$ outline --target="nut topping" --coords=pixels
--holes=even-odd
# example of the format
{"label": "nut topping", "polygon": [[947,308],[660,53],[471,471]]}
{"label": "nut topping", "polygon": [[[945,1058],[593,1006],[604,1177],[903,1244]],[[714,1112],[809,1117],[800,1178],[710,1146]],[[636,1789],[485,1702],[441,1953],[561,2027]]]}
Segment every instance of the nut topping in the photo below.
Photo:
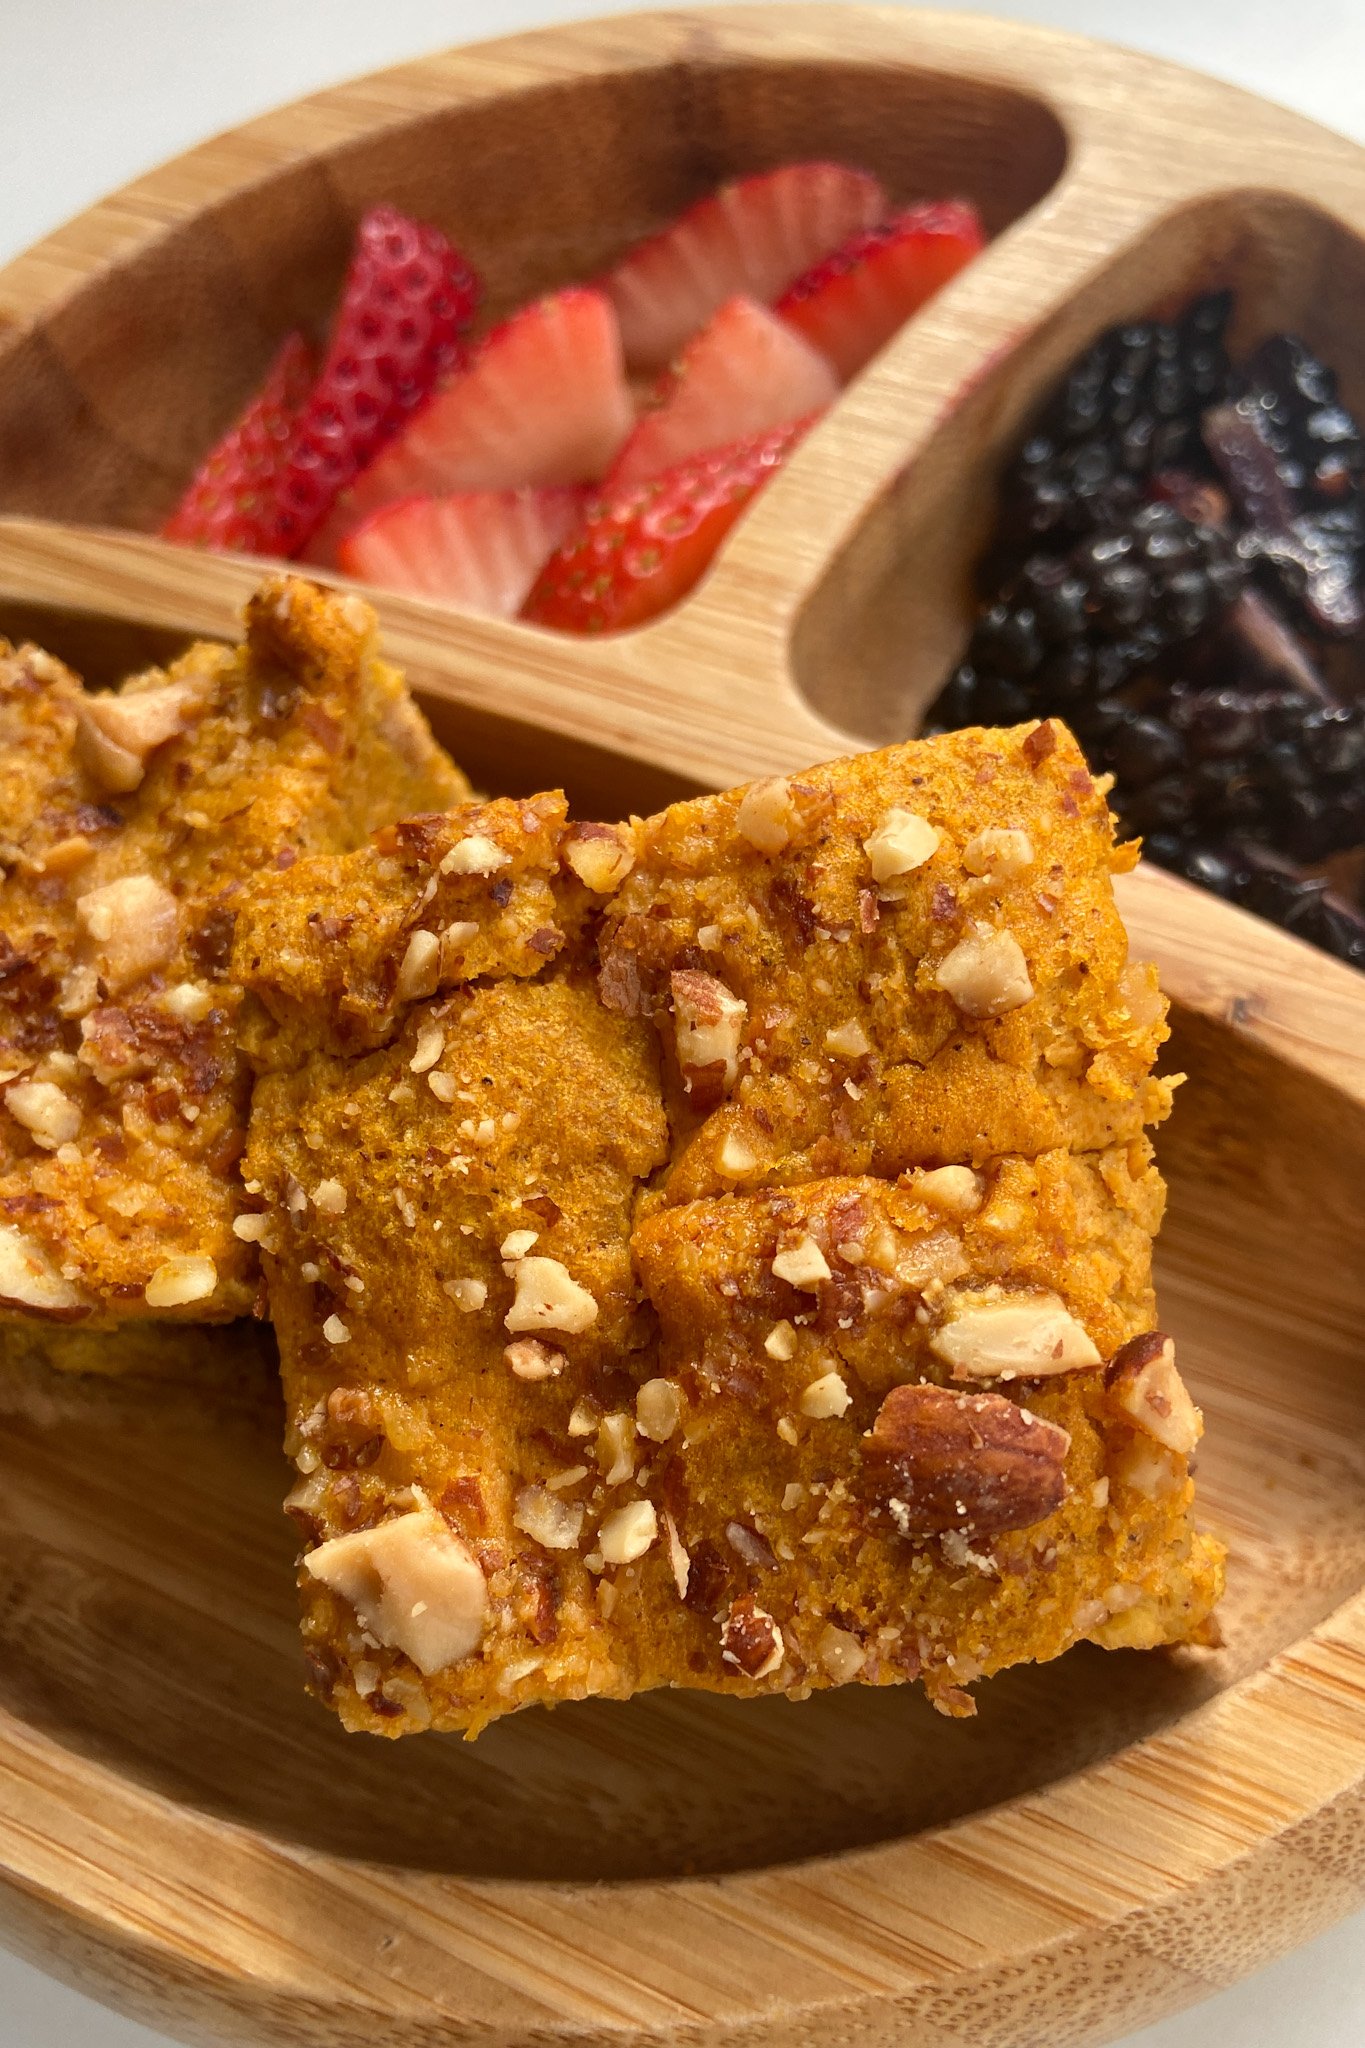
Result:
{"label": "nut topping", "polygon": [[1193,1402],[1176,1367],[1173,1341],[1161,1332],[1150,1332],[1131,1339],[1116,1353],[1105,1374],[1108,1403],[1136,1427],[1177,1456],[1189,1456],[1203,1432],[1203,1416]]}
{"label": "nut topping", "polygon": [[741,799],[736,818],[736,828],[740,836],[759,851],[774,854],[782,851],[789,843],[800,823],[800,815],[793,801],[789,784],[782,778],[772,778],[750,785]]}
{"label": "nut topping", "polygon": [[191,1025],[201,1023],[213,1007],[213,998],[209,989],[195,982],[184,981],[166,990],[161,999],[162,1005],[177,1021]]}
{"label": "nut topping", "polygon": [[851,1404],[852,1397],[844,1380],[838,1372],[831,1370],[807,1385],[801,1397],[800,1406],[803,1414],[813,1419],[830,1419],[842,1416]]}
{"label": "nut topping", "polygon": [[923,816],[894,805],[887,810],[874,831],[863,843],[870,860],[873,877],[879,883],[894,879],[921,867],[934,855],[940,843],[940,834]]}
{"label": "nut topping", "polygon": [[484,834],[470,834],[457,841],[446,853],[439,864],[439,870],[442,875],[486,876],[511,863],[511,855],[498,846],[494,840]]}
{"label": "nut topping", "polygon": [[597,1429],[596,1453],[605,1484],[612,1487],[632,1479],[635,1467],[635,1421],[626,1411],[614,1411],[601,1419]]}
{"label": "nut topping", "polygon": [[67,1281],[44,1249],[11,1225],[0,1224],[0,1305],[60,1320],[73,1320],[89,1312],[89,1306],[80,1290]]}
{"label": "nut topping", "polygon": [[950,1165],[915,1173],[907,1182],[915,1197],[943,1213],[963,1217],[975,1214],[981,1206],[983,1195],[982,1177],[971,1168],[963,1165]]}
{"label": "nut topping", "polygon": [[1033,845],[1027,833],[1018,829],[993,827],[980,830],[964,847],[962,857],[963,867],[974,876],[989,875],[997,879],[1013,879],[1028,868],[1035,858]]}
{"label": "nut topping", "polygon": [[483,1280],[471,1277],[462,1277],[443,1282],[443,1290],[464,1313],[472,1313],[482,1309],[487,1301],[487,1285]]}
{"label": "nut topping", "polygon": [[209,1298],[217,1286],[217,1272],[213,1259],[203,1255],[182,1255],[165,1261],[159,1265],[144,1287],[144,1297],[149,1307],[166,1308],[183,1306]]}
{"label": "nut topping", "polygon": [[125,794],[137,788],[144,778],[148,756],[158,746],[183,731],[207,702],[202,686],[182,681],[138,691],[92,694],[80,705],[76,742],[78,755],[97,786],[106,794]]}
{"label": "nut topping", "polygon": [[398,1001],[409,1002],[434,995],[439,984],[441,943],[437,934],[424,930],[415,930],[410,937],[398,973],[395,993]]}
{"label": "nut topping", "polygon": [[629,1564],[645,1554],[657,1539],[657,1512],[649,1500],[641,1500],[629,1503],[608,1515],[599,1526],[597,1548],[605,1564]]}
{"label": "nut topping", "polygon": [[665,1511],[663,1519],[669,1562],[678,1594],[680,1599],[686,1599],[690,1574],[690,1555],[682,1542],[675,1522],[671,1514]]}
{"label": "nut topping", "polygon": [[681,1069],[704,1069],[714,1065],[723,1067],[723,1089],[730,1089],[738,1075],[738,1056],[748,1006],[715,977],[695,969],[676,970],[671,977],[677,1056]]}
{"label": "nut topping", "polygon": [[958,1392],[928,1384],[898,1386],[886,1397],[864,1446],[864,1467],[874,1495],[888,1507],[896,1527],[906,1537],[939,1535],[951,1530],[982,1537],[1031,1526],[1056,1511],[1066,1496],[1065,1461],[1071,1444],[1068,1432],[996,1394]]}
{"label": "nut topping", "polygon": [[873,1049],[861,1023],[852,1019],[826,1032],[824,1042],[827,1051],[839,1058],[855,1060],[864,1056]]}
{"label": "nut topping", "polygon": [[1012,1294],[983,1290],[956,1295],[946,1304],[947,1319],[930,1340],[930,1349],[950,1366],[954,1378],[962,1381],[1043,1377],[1099,1365],[1101,1356],[1086,1332],[1054,1293]]}
{"label": "nut topping", "polygon": [[417,1074],[425,1073],[436,1066],[441,1058],[445,1045],[445,1033],[442,1025],[430,1020],[420,1028],[409,1066],[410,1071]]}
{"label": "nut topping", "polygon": [[547,1329],[574,1335],[588,1329],[598,1316],[598,1305],[592,1294],[574,1280],[560,1261],[544,1256],[524,1256],[515,1262],[512,1269],[517,1291],[514,1302],[504,1319],[505,1329],[514,1334]]}
{"label": "nut topping", "polygon": [[936,981],[966,1015],[978,1018],[995,1018],[1030,1001],[1035,994],[1024,953],[1012,934],[982,925],[961,941],[939,962]]}
{"label": "nut topping", "polygon": [[575,826],[567,836],[563,848],[563,860],[585,886],[596,894],[611,895],[630,872],[634,864],[634,854],[617,829],[607,825],[587,823]]}
{"label": "nut topping", "polygon": [[4,1105],[13,1117],[28,1130],[36,1143],[45,1149],[52,1150],[75,1139],[81,1127],[82,1115],[80,1108],[61,1088],[48,1081],[19,1082],[5,1090]]}
{"label": "nut topping", "polygon": [[653,1378],[641,1384],[636,1397],[636,1426],[639,1434],[656,1443],[668,1442],[678,1425],[682,1411],[681,1393],[676,1383],[666,1378]]}
{"label": "nut topping", "polygon": [[772,1616],[760,1607],[751,1595],[745,1595],[732,1602],[721,1631],[721,1661],[754,1680],[769,1676],[780,1667],[786,1652],[781,1632]]}
{"label": "nut topping", "polygon": [[724,1132],[715,1155],[716,1170],[721,1176],[732,1179],[740,1179],[753,1172],[760,1164],[759,1156],[741,1133],[731,1128]]}
{"label": "nut topping", "polygon": [[539,1382],[556,1376],[568,1365],[564,1353],[554,1349],[539,1339],[528,1338],[519,1340],[504,1348],[504,1360],[515,1377],[528,1382]]}
{"label": "nut topping", "polygon": [[796,1334],[793,1325],[784,1319],[773,1325],[764,1341],[763,1348],[768,1357],[778,1362],[785,1362],[794,1357],[796,1349]]}
{"label": "nut topping", "polygon": [[116,994],[169,962],[179,946],[179,908],[173,895],[149,875],[126,876],[83,894],[74,904],[77,922],[91,947],[100,972],[111,993]]}
{"label": "nut topping", "polygon": [[480,1642],[487,1610],[487,1589],[481,1569],[469,1549],[430,1507],[424,1506],[369,1529],[328,1540],[303,1560],[310,1575],[350,1603],[363,1627],[381,1643],[404,1652],[428,1678],[469,1656]]}
{"label": "nut topping", "polygon": [[565,1550],[575,1548],[581,1534],[585,1511],[582,1503],[565,1503],[555,1493],[540,1485],[524,1487],[517,1495],[513,1517],[514,1525],[544,1549]]}
{"label": "nut topping", "polygon": [[779,1252],[772,1261],[771,1270],[775,1276],[804,1291],[813,1291],[831,1278],[831,1269],[820,1247],[813,1237],[807,1234],[794,1245]]}
{"label": "nut topping", "polygon": [[816,1652],[821,1664],[834,1683],[842,1684],[853,1681],[866,1663],[866,1653],[855,1635],[830,1623],[823,1630],[816,1644]]}

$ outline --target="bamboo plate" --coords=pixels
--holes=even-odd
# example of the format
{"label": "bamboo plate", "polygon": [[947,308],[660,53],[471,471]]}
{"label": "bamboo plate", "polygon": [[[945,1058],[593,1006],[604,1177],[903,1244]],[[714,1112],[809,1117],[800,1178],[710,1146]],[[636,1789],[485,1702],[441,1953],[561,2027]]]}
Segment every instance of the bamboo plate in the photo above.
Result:
{"label": "bamboo plate", "polygon": [[[1202,1510],[1232,1544],[1226,1650],[1203,1660],[1086,1652],[993,1681],[975,1723],[944,1724],[908,1693],[847,1691],[796,1707],[676,1695],[517,1716],[478,1743],[349,1741],[301,1692],[276,1414],[268,1384],[202,1394],[17,1378],[0,1390],[0,1895],[11,1942],[129,2011],[194,2040],[405,2048],[567,2043],[1055,2048],[1100,2041],[1210,1992],[1322,1927],[1365,1896],[1365,1051],[1365,980],[1175,881],[1140,870],[1123,889],[1137,948],[1157,954],[1177,1004],[1175,1062],[1192,1075],[1161,1149],[1173,1196],[1161,1257],[1164,1312],[1209,1418]],[[331,302],[357,211],[381,195],[446,224],[490,277],[495,313],[530,291],[588,273],[724,175],[815,152],[867,163],[901,196],[964,190],[980,203],[996,241],[860,378],[755,509],[695,597],[657,626],[596,646],[386,598],[384,634],[459,756],[491,787],[565,782],[581,805],[613,813],[909,731],[964,634],[970,559],[989,522],[991,478],[1040,392],[1101,327],[1224,279],[1239,286],[1239,343],[1291,323],[1343,371],[1348,403],[1365,403],[1365,156],[1287,113],[1155,62],[1051,34],[944,14],[781,6],[620,18],[444,55],[329,92],[214,141],[92,210],[0,274],[0,623],[38,633],[98,677],[200,631],[230,631],[253,567],[173,552],[144,535],[263,366],[280,331]]]}

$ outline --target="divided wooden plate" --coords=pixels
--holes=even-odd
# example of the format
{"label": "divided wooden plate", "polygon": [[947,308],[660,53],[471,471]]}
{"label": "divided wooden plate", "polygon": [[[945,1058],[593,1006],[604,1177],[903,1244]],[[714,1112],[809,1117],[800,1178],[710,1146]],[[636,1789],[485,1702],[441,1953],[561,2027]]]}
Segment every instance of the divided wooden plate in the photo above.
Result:
{"label": "divided wooden plate", "polygon": [[[301,1692],[276,1414],[268,1382],[201,1392],[15,1378],[0,1391],[0,1891],[8,1940],[116,2004],[194,2040],[322,2044],[815,2043],[1042,2048],[1101,2041],[1205,1994],[1312,1933],[1365,1897],[1365,980],[1175,881],[1140,870],[1123,889],[1136,950],[1157,955],[1177,1007],[1172,1063],[1191,1075],[1161,1146],[1173,1198],[1160,1258],[1165,1316],[1208,1417],[1202,1512],[1232,1545],[1225,1650],[1200,1660],[1081,1652],[986,1687],[977,1722],[942,1723],[909,1693],[826,1694],[801,1707],[673,1696],[523,1715],[468,1746],[348,1740]],[[759,504],[694,597],[653,628],[595,646],[385,598],[384,635],[459,757],[492,788],[566,783],[581,807],[614,813],[909,732],[960,642],[995,471],[1041,391],[1100,328],[1219,281],[1238,285],[1238,345],[1288,323],[1341,368],[1348,403],[1365,406],[1365,155],[1284,112],[1145,58],[973,17],[773,6],[620,18],[444,55],[320,95],[209,144],[105,202],[0,273],[0,629],[36,633],[99,679],[199,632],[230,632],[254,567],[173,552],[145,535],[290,324],[323,314],[360,207],[381,195],[448,226],[491,278],[494,307],[587,272],[724,176],[813,152],[868,163],[900,197],[961,190],[981,204],[995,242],[866,372]]]}

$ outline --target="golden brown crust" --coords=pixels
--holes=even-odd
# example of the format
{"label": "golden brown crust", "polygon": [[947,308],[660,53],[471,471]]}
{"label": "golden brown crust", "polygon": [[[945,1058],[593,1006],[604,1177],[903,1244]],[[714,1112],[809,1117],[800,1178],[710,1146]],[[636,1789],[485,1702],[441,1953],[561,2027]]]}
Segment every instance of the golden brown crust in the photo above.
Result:
{"label": "golden brown crust", "polygon": [[[1072,737],[1054,725],[1052,746],[1039,750],[1034,726],[999,733],[970,730],[833,764],[787,780],[756,818],[753,789],[677,804],[642,827],[634,869],[612,902],[602,945],[604,999],[656,1019],[668,1054],[669,1112],[680,1141],[668,1192],[683,1201],[737,1184],[720,1162],[727,1139],[754,1158],[743,1185],[965,1161],[1065,1147],[1096,1152],[1165,1114],[1168,1090],[1147,1077],[1166,1028],[1151,969],[1131,969],[1109,877],[1118,864],[1111,817]],[[709,973],[746,1006],[734,1087],[682,1072],[674,1044],[672,975],[680,970]],[[997,1014],[974,1015],[937,983],[944,962],[981,937],[1020,949],[1033,997]],[[934,850],[898,874],[895,847],[878,840],[889,817],[908,814],[929,826]],[[1024,841],[994,865],[987,833]],[[856,1019],[867,1050],[845,1050],[840,1035]],[[906,858],[923,851],[912,834]]]}
{"label": "golden brown crust", "polygon": [[[1104,1361],[1155,1322],[1149,1254],[1164,1195],[1140,1124],[1163,1100],[1145,1078],[1164,1027],[1147,971],[1131,972],[1110,891],[1111,825],[1066,736],[962,735],[673,810],[605,843],[564,824],[561,799],[471,807],[385,835],[379,847],[270,878],[239,925],[238,971],[261,1008],[250,1162],[282,1350],[310,1678],[350,1728],[477,1728],[517,1706],[673,1684],[747,1693],[920,1679],[945,1712],[967,1712],[972,1679],[1078,1641],[1196,1640],[1220,1588],[1221,1554],[1190,1531],[1188,1460],[1143,1436],[1106,1387]],[[933,913],[946,888],[958,903],[956,966]],[[344,908],[346,930],[318,930],[318,893]],[[537,964],[526,939],[553,932]]]}
{"label": "golden brown crust", "polygon": [[0,780],[9,840],[0,895],[0,1313],[102,1329],[147,1316],[218,1322],[250,1312],[259,1288],[255,1247],[233,1232],[251,1077],[237,1047],[240,990],[227,971],[233,926],[246,882],[322,848],[353,846],[401,810],[459,799],[467,786],[435,746],[395,674],[373,657],[374,617],[367,606],[286,577],[270,579],[250,602],[243,648],[196,646],[168,669],[131,678],[117,694],[86,695],[73,675],[33,648],[0,655]]}
{"label": "golden brown crust", "polygon": [[267,1065],[277,1035],[288,1060],[306,1046],[341,1053],[370,1049],[391,1037],[400,1010],[416,998],[486,975],[536,976],[563,951],[581,920],[580,891],[562,876],[559,854],[567,810],[564,797],[558,792],[526,799],[469,803],[453,811],[408,817],[378,833],[372,846],[269,876],[257,887],[238,920],[235,973],[259,998],[267,1019],[251,1025],[252,1054]]}

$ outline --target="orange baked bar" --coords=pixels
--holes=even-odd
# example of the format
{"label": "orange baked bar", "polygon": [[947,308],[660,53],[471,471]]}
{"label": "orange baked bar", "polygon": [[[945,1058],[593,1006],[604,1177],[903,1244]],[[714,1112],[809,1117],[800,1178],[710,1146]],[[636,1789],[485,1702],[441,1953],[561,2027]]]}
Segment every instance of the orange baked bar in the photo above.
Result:
{"label": "orange baked bar", "polygon": [[[1081,1640],[1136,1645],[1203,1639],[1222,1581],[1219,1549],[1191,1530],[1189,1461],[1201,1424],[1155,1326],[1149,1259],[1163,1192],[1140,1121],[1166,1099],[1145,1077],[1163,1025],[1149,969],[1130,969],[1107,878],[1115,857],[1102,799],[1081,789],[1069,738],[1024,731],[921,742],[801,778],[784,801],[819,809],[817,908],[873,896],[871,930],[777,944],[773,892],[794,841],[740,855],[748,795],[702,800],[635,827],[569,827],[557,795],[409,820],[368,849],[267,877],[239,921],[234,971],[257,999],[248,1037],[259,1067],[247,1164],[282,1355],[310,1681],[350,1728],[477,1728],[515,1707],[672,1684],[748,1694],[917,1679],[946,1712],[969,1711],[972,1680]],[[991,1016],[992,933],[1014,935],[1029,991]],[[915,1111],[917,1071],[974,1137],[949,1147]],[[972,938],[986,963],[964,981],[943,961]],[[941,889],[962,907],[940,932],[926,909]],[[954,1097],[981,1080],[980,1114]]]}
{"label": "orange baked bar", "polygon": [[1058,1148],[1093,1151],[1129,1138],[1167,1113],[1170,1088],[1150,1073],[1167,1028],[1154,968],[1131,963],[1110,874],[1136,859],[1136,848],[1115,848],[1108,805],[1066,728],[1050,721],[1011,733],[965,730],[946,743],[915,743],[672,807],[640,828],[635,866],[612,902],[601,942],[603,1000],[624,1014],[648,1016],[658,1025],[677,1151],[667,1180],[670,1199],[839,1173],[897,1174],[909,1165],[973,1162]]}
{"label": "orange baked bar", "polygon": [[251,1082],[236,1041],[241,993],[229,971],[233,926],[246,882],[320,849],[353,846],[399,812],[459,799],[467,785],[435,745],[397,674],[374,657],[374,614],[356,597],[333,597],[297,578],[267,581],[250,604],[243,647],[196,646],[170,668],[132,677],[116,693],[88,694],[62,665],[33,647],[0,650],[0,793],[6,843],[0,910],[0,1344],[80,1368],[149,1370],[164,1358],[194,1356],[169,1325],[228,1322],[250,1312],[260,1287],[255,1243],[234,1224],[243,1207],[239,1173]]}

